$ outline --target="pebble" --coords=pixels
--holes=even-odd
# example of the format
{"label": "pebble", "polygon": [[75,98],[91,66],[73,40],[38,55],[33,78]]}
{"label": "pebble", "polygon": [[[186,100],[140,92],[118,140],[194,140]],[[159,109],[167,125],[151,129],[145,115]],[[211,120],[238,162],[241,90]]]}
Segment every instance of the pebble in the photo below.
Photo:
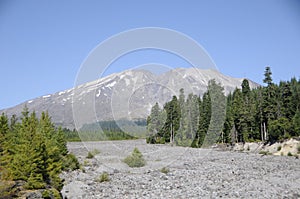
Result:
{"label": "pebble", "polygon": [[[300,159],[278,156],[267,156],[263,158],[258,154],[248,154],[230,151],[225,151],[206,149],[197,149],[178,147],[173,147],[166,145],[147,145],[144,140],[132,140],[130,141],[88,142],[80,147],[80,143],[68,143],[68,149],[84,162],[86,154],[81,153],[86,145],[90,149],[97,149],[102,152],[97,156],[97,160],[93,158],[91,166],[85,166],[86,174],[80,170],[69,172],[64,172],[61,176],[65,181],[62,193],[63,197],[68,198],[300,198]],[[144,155],[147,162],[146,166],[139,168],[131,168],[121,161],[131,153],[134,147],[137,147]],[[101,183],[94,180],[103,172],[109,172],[110,181]],[[166,174],[159,172],[164,167],[168,168],[170,172]]]}

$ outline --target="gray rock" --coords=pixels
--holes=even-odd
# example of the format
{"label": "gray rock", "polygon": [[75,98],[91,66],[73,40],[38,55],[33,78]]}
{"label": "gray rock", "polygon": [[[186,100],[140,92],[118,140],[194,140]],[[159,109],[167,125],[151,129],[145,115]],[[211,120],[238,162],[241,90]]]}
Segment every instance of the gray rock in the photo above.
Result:
{"label": "gray rock", "polygon": [[[164,145],[147,145],[144,140],[130,140],[132,141],[94,142],[85,143],[86,147],[96,148],[102,152],[97,158],[95,171],[89,171],[83,175],[78,171],[69,172],[62,175],[66,183],[63,189],[63,195],[69,198],[222,198],[299,198],[300,192],[300,174],[299,159],[279,156],[266,156],[262,157],[258,154],[250,154],[228,151],[220,151],[208,149],[194,149]],[[138,168],[130,168],[120,160],[124,159],[133,149],[135,146],[145,155],[147,163],[144,167]],[[109,182],[99,183],[91,183],[103,170],[108,171],[112,171]],[[69,150],[75,154],[80,154],[80,143],[68,143]],[[169,168],[171,172],[164,174],[159,171],[164,167]],[[113,172],[115,168],[120,172]]]}
{"label": "gray rock", "polygon": [[43,198],[42,194],[42,190],[35,190],[37,191],[27,193],[25,197],[27,198],[25,199],[42,199]]}

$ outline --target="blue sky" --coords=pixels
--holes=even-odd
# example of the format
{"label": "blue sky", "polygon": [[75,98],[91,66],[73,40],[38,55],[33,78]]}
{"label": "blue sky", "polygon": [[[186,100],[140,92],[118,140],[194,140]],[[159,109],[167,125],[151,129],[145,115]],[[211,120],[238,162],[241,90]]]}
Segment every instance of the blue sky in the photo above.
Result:
{"label": "blue sky", "polygon": [[[1,87],[0,104],[0,109],[10,107],[39,96],[52,93],[73,87],[76,76],[81,64],[88,55],[98,44],[111,36],[130,29],[146,27],[159,27],[171,29],[184,33],[198,42],[209,54],[221,72],[227,75],[235,77],[246,77],[261,84],[265,66],[271,66],[274,81],[287,80],[294,76],[300,78],[300,3],[296,0],[253,0],[249,1],[233,0],[224,1],[220,0],[160,1],[156,0],[148,1],[118,1],[112,0],[86,1],[66,0],[62,1],[18,0],[0,0],[0,58],[1,74],[0,83]],[[140,64],[155,62],[176,67],[180,66],[185,67],[189,66],[184,61],[175,56],[159,51],[147,51],[134,54],[119,60],[115,63],[110,72],[117,72]]]}

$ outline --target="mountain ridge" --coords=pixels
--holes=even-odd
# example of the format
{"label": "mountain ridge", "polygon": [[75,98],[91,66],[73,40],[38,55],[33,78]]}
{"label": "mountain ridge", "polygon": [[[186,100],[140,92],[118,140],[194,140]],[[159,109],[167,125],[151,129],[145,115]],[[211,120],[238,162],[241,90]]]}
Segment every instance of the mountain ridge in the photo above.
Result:
{"label": "mountain ridge", "polygon": [[[234,78],[223,74],[215,70],[209,69],[187,68],[176,68],[157,75],[150,71],[143,69],[136,69],[123,71],[118,73],[114,73],[99,79],[76,86],[72,88],[54,93],[41,96],[24,102],[16,106],[9,108],[0,111],[10,116],[14,114],[19,116],[25,105],[31,111],[35,111],[38,115],[43,111],[48,111],[55,124],[70,128],[79,128],[85,124],[100,121],[119,119],[125,119],[146,118],[155,102],[158,102],[161,106],[175,95],[179,95],[179,89],[184,88],[186,94],[193,93],[202,96],[206,90],[209,80],[214,79],[222,85],[226,95],[237,87],[240,88],[244,78]],[[251,89],[260,85],[248,79]]]}

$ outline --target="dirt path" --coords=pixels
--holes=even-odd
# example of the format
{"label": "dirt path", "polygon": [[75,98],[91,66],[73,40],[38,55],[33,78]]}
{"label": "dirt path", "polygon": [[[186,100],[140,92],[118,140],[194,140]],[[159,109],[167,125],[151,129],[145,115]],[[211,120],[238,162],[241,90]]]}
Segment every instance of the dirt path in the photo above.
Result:
{"label": "dirt path", "polygon": [[[77,156],[83,165],[85,172],[79,171],[74,171],[69,173],[65,173],[61,176],[65,179],[65,185],[62,191],[63,195],[69,198],[183,198],[296,198],[300,198],[300,160],[293,157],[271,156],[263,156],[258,154],[233,152],[229,151],[219,151],[207,149],[197,149],[178,147],[173,147],[166,145],[147,145],[144,140],[135,140],[131,141],[112,141],[102,142],[68,143],[69,150]],[[137,147],[143,154],[147,162],[147,166],[140,168],[130,168],[121,160],[131,153],[134,147]],[[95,181],[103,172],[108,172],[110,181],[101,183]],[[87,150],[94,150],[95,148],[101,152],[92,159],[86,159]],[[170,171],[166,174],[159,170],[166,166]]]}

